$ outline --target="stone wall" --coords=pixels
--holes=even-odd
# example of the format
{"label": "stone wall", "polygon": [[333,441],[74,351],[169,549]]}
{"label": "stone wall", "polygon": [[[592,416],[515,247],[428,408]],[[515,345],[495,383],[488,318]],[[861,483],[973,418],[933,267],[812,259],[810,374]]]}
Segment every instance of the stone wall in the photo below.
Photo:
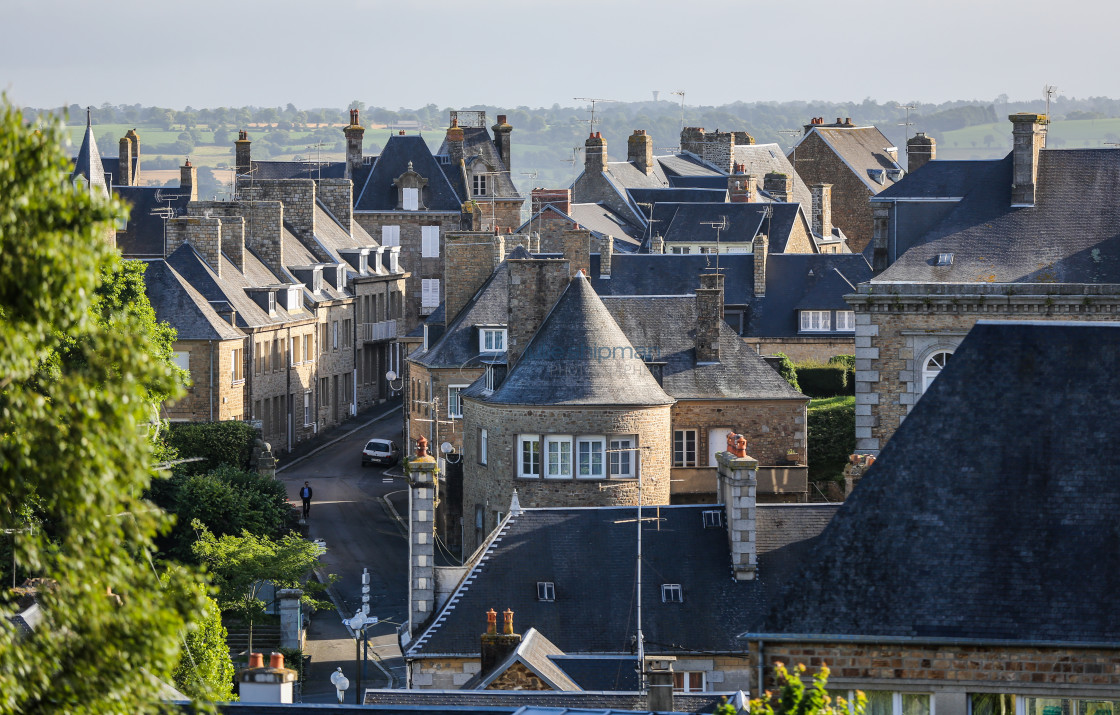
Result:
{"label": "stone wall", "polygon": [[793,362],[817,361],[826,363],[831,358],[837,355],[855,355],[855,341],[854,337],[799,337],[783,338],[743,337],[744,342],[761,355],[773,355],[779,352],[786,354]]}
{"label": "stone wall", "polygon": [[[353,402],[353,384],[355,364],[355,310],[352,300],[318,308],[317,313],[319,337],[316,341],[318,360],[316,371],[317,384],[316,395],[317,421],[320,430],[334,426],[350,417],[350,406]],[[338,343],[334,344],[334,332],[337,323]],[[327,387],[325,393],[322,385],[325,377]],[[325,328],[326,342],[321,339]],[[352,389],[346,389],[348,382]]]}
{"label": "stone wall", "polygon": [[553,690],[542,679],[520,662],[515,662],[486,688],[490,690],[529,690],[538,691]]}
{"label": "stone wall", "polygon": [[[637,447],[641,448],[643,502],[652,505],[670,503],[669,477],[671,454],[670,407],[666,405],[646,408],[564,408],[545,406],[511,406],[486,404],[467,398],[464,412],[464,457],[463,514],[468,526],[464,531],[464,554],[470,554],[497,525],[497,513],[508,513],[515,487],[522,507],[609,506],[637,504],[638,484],[636,479],[563,479],[523,478],[517,476],[517,438],[519,434],[563,435],[637,435]],[[487,464],[480,464],[479,438],[481,429],[487,429]],[[477,507],[482,507],[484,521],[482,529],[473,528]]]}
{"label": "stone wall", "polygon": [[504,257],[504,236],[481,232],[452,232],[445,237],[444,244],[445,255],[444,266],[445,307],[446,323],[450,324],[490,277]]}
{"label": "stone wall", "polygon": [[[748,453],[763,465],[776,465],[784,462],[788,449],[796,449],[803,459],[807,448],[805,431],[808,397],[805,401],[793,400],[680,400],[671,407],[673,430],[697,429],[697,461],[700,466],[709,465],[711,430],[728,429],[746,436]],[[726,448],[725,442],[714,445],[720,451]]]}
{"label": "stone wall", "polygon": [[245,383],[233,383],[230,378],[232,351],[239,348],[244,350],[248,342],[243,339],[224,341],[175,341],[172,351],[188,353],[188,368],[190,384],[184,397],[163,407],[163,412],[170,421],[216,421],[241,418],[245,413]]}
{"label": "stone wall", "polygon": [[886,443],[923,393],[923,366],[932,353],[955,350],[976,320],[1057,320],[1114,321],[1120,318],[1120,287],[1068,284],[990,284],[942,285],[866,284],[846,298],[855,311],[856,401],[856,450],[876,454]]}
{"label": "stone wall", "polygon": [[351,223],[353,208],[353,182],[349,179],[321,179],[318,183],[318,197],[334,217],[338,219],[347,232],[351,232]]}
{"label": "stone wall", "polygon": [[418,689],[445,689],[449,690],[458,689],[478,673],[481,669],[480,660],[476,658],[431,658],[419,659],[410,661],[409,665],[411,672],[411,687]]}
{"label": "stone wall", "polygon": [[507,329],[507,359],[511,369],[528,345],[530,340],[570,282],[570,264],[566,260],[546,259],[514,259],[508,261],[509,279],[509,291]]}
{"label": "stone wall", "polygon": [[815,131],[809,133],[790,156],[796,161],[795,170],[806,184],[832,184],[832,223],[843,231],[848,240],[848,245],[852,252],[861,252],[872,239],[872,217],[869,199],[874,193],[867,186],[820,137]]}
{"label": "stone wall", "polygon": [[[249,399],[248,417],[262,421],[262,438],[273,446],[275,452],[288,450],[288,415],[292,416],[292,444],[296,443],[316,434],[314,428],[303,423],[303,396],[308,389],[314,390],[318,361],[317,342],[318,324],[317,319],[307,319],[303,321],[253,330],[246,371]],[[301,353],[294,365],[289,354],[291,337],[300,336]],[[313,358],[310,362],[303,359],[303,342],[308,339],[313,341]],[[316,420],[316,404],[312,391],[311,408],[311,422]]]}
{"label": "stone wall", "polygon": [[249,180],[241,178],[238,182],[238,193],[242,201],[280,201],[284,207],[284,222],[292,232],[299,239],[314,253],[315,207],[316,185],[313,179],[301,179]]}
{"label": "stone wall", "polygon": [[191,244],[216,274],[221,275],[222,220],[216,217],[194,216],[184,216],[166,221],[166,251],[168,256],[185,243]]}

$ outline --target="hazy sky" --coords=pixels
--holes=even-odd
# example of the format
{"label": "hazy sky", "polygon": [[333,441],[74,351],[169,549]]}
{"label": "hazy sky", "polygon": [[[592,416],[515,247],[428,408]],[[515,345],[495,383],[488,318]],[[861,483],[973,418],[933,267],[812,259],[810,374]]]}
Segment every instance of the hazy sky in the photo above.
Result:
{"label": "hazy sky", "polygon": [[343,107],[353,100],[393,108],[425,105],[572,106],[574,96],[633,101],[684,89],[688,105],[715,105],[735,101],[833,100],[924,101],[1038,97],[1047,82],[1068,96],[1120,95],[1116,53],[1120,31],[1120,4],[1113,0],[743,0],[452,0],[306,0],[162,2],[158,0],[0,0],[0,85],[18,105],[41,106],[137,103],[175,108],[232,105]]}

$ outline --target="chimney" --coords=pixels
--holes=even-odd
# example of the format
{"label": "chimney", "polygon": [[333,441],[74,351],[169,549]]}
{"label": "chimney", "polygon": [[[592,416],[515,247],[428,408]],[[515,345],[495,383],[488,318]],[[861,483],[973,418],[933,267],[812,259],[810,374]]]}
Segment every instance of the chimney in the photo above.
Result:
{"label": "chimney", "polygon": [[132,171],[132,143],[127,134],[119,140],[119,157],[118,176],[114,178],[116,185],[123,186],[131,186],[135,185],[133,180]]}
{"label": "chimney", "polygon": [[659,656],[647,658],[645,665],[648,681],[648,700],[645,708],[651,712],[674,712],[674,663],[676,659],[674,656]]}
{"label": "chimney", "polygon": [[536,215],[544,206],[550,204],[563,214],[570,214],[571,206],[571,189],[556,189],[534,188],[531,193],[531,209],[532,215]]}
{"label": "chimney", "polygon": [[238,138],[235,142],[235,163],[237,175],[248,175],[251,170],[251,141],[249,140],[247,131],[240,130],[238,134]]}
{"label": "chimney", "polygon": [[873,219],[873,252],[872,267],[875,274],[881,273],[888,267],[890,260],[888,248],[889,223],[890,211],[887,205],[880,203],[872,203]]}
{"label": "chimney", "polygon": [[244,216],[226,216],[221,219],[221,251],[240,272],[244,273],[245,235],[246,222]]}
{"label": "chimney", "polygon": [[465,135],[463,129],[458,126],[457,118],[451,118],[451,124],[446,133],[446,141],[448,145],[448,151],[452,166],[458,166],[464,159],[464,143]]}
{"label": "chimney", "polygon": [[268,267],[274,270],[282,270],[285,265],[283,247],[284,206],[280,201],[271,201],[256,200],[242,202],[246,222],[245,235],[245,244],[253,250]]}
{"label": "chimney", "polygon": [[444,276],[443,280],[446,322],[450,324],[483,286],[504,258],[505,236],[479,232],[450,232],[445,237]]}
{"label": "chimney", "polygon": [[656,234],[651,237],[650,246],[650,254],[664,254],[664,240],[662,236]]}
{"label": "chimney", "polygon": [[435,533],[434,509],[435,505],[435,472],[437,465],[435,458],[427,453],[427,439],[422,436],[417,440],[417,455],[407,462],[406,473],[411,491],[410,499],[409,588],[409,634],[414,636],[434,611],[435,585],[434,547]]}
{"label": "chimney", "polygon": [[507,608],[503,613],[503,625],[501,634],[497,632],[495,611],[491,608],[487,613],[487,631],[481,637],[480,662],[480,675],[484,677],[513,653],[521,643],[521,635],[514,632],[513,625],[513,612]]}
{"label": "chimney", "polygon": [[600,132],[593,132],[585,142],[585,173],[591,175],[603,173],[607,170],[607,142],[602,137]]}
{"label": "chimney", "polygon": [[754,145],[755,141],[754,137],[745,131],[732,132],[733,140],[733,144],[737,146],[742,145]]}
{"label": "chimney", "polygon": [[1045,145],[1046,131],[1049,120],[1047,115],[1032,113],[1019,113],[1008,116],[1013,124],[1013,168],[1011,206],[1034,206],[1035,199],[1039,152]]}
{"label": "chimney", "polygon": [[720,350],[719,346],[720,326],[723,321],[724,277],[722,273],[705,273],[700,276],[701,287],[696,290],[698,312],[695,345],[697,364],[719,363],[720,359]]}
{"label": "chimney", "polygon": [[363,165],[363,138],[365,129],[359,124],[359,109],[350,109],[350,124],[343,130],[346,141],[346,178],[352,179]]}
{"label": "chimney", "polygon": [[189,201],[198,201],[197,168],[193,166],[188,157],[181,167],[180,190],[189,194]]}
{"label": "chimney", "polygon": [[771,195],[774,201],[779,202],[789,202],[792,198],[793,180],[789,175],[777,172],[768,172],[764,178],[764,190]]}
{"label": "chimney", "polygon": [[812,216],[812,231],[821,237],[828,238],[832,236],[831,203],[831,192],[832,184],[813,184],[811,188],[812,200],[811,212]]}
{"label": "chimney", "polygon": [[753,176],[745,173],[745,164],[735,164],[733,168],[733,172],[728,179],[728,189],[729,201],[733,203],[749,203],[754,201],[754,192],[755,184]]}
{"label": "chimney", "polygon": [[706,142],[705,129],[701,127],[686,127],[681,130],[680,141],[680,151],[690,153],[700,157],[703,153],[703,147]]}
{"label": "chimney", "polygon": [[755,297],[761,297],[765,296],[766,290],[766,265],[768,254],[768,237],[762,233],[756,235],[752,242],[753,262],[754,292]]}
{"label": "chimney", "polygon": [[647,176],[653,173],[653,154],[652,137],[647,134],[646,130],[633,130],[632,134],[628,139],[627,152],[627,161],[631,163],[640,171]]}
{"label": "chimney", "polygon": [[757,569],[756,513],[756,494],[758,461],[748,456],[737,456],[728,450],[716,454],[720,503],[724,506],[734,576],[735,580],[754,580]]}
{"label": "chimney", "polygon": [[734,137],[733,133],[716,131],[706,137],[706,141],[702,144],[701,158],[715,167],[721,172],[729,174],[732,170],[733,160],[733,145]]}
{"label": "chimney", "polygon": [[185,243],[191,244],[215,273],[221,277],[222,221],[216,217],[190,215],[167,220],[166,225],[166,252],[168,256]]}
{"label": "chimney", "polygon": [[506,170],[511,169],[511,133],[513,128],[507,121],[507,115],[497,115],[497,123],[492,128],[494,135],[494,143],[498,153],[505,165]]}
{"label": "chimney", "polygon": [[337,218],[348,234],[352,232],[353,190],[353,180],[346,178],[339,179],[322,179],[318,181],[317,192],[317,197],[332,215]]}
{"label": "chimney", "polygon": [[[576,227],[563,230],[559,237],[559,251],[569,263],[569,274],[573,275],[580,271],[589,277],[590,273],[590,259],[592,238],[590,230],[576,226]],[[544,252],[558,252],[547,248]]]}
{"label": "chimney", "polygon": [[240,701],[251,703],[279,703],[288,704],[293,703],[293,684],[297,678],[296,671],[285,667],[283,655],[275,652],[270,655],[269,665],[265,668],[262,653],[250,653],[249,667],[238,672]]}
{"label": "chimney", "polygon": [[509,290],[507,320],[508,339],[507,344],[507,363],[511,371],[527,345],[570,282],[570,269],[568,261],[544,258],[507,259],[509,274]]}
{"label": "chimney", "polygon": [[907,141],[907,172],[912,173],[923,166],[928,162],[936,158],[936,143],[934,137],[929,137],[923,132],[919,132]]}

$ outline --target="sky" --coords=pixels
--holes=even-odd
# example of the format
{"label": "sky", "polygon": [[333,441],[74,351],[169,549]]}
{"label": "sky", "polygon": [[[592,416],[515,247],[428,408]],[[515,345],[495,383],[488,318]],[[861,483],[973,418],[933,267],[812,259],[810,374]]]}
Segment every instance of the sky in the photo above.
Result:
{"label": "sky", "polygon": [[435,104],[441,107],[583,105],[575,97],[640,101],[682,90],[687,105],[718,105],[738,101],[904,101],[991,100],[1004,93],[1013,101],[1041,97],[1043,85],[1052,84],[1066,97],[1120,96],[1120,77],[1115,62],[1120,4],[1112,0],[829,0],[547,0],[330,0],[194,0],[188,4],[145,0],[0,0],[0,86],[17,105],[37,107],[138,103],[172,108],[234,106],[344,107],[354,100],[393,109]]}

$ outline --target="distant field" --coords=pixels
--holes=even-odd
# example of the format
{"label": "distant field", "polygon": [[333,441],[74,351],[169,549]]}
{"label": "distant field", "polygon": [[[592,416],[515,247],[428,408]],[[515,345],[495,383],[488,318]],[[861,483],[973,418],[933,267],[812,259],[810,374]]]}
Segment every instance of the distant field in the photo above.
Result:
{"label": "distant field", "polygon": [[[1004,156],[1012,147],[1010,122],[1005,121],[990,124],[978,125],[944,133],[937,143],[938,159],[994,158]],[[1053,148],[1071,148],[1104,147],[1110,142],[1120,142],[1120,118],[1068,121],[1055,119],[1048,131],[1048,147]]]}

